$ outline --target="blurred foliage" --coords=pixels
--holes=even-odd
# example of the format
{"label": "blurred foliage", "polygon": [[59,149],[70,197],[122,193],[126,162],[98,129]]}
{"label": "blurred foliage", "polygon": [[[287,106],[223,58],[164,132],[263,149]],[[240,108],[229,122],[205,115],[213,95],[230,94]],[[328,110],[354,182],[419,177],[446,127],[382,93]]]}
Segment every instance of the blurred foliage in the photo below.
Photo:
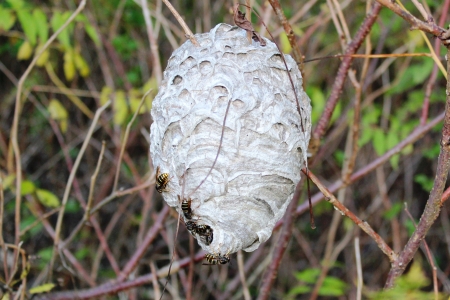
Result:
{"label": "blurred foliage", "polygon": [[[50,290],[81,290],[91,285],[74,270],[74,261],[89,273],[99,285],[117,277],[110,257],[122,268],[126,264],[163,205],[161,197],[147,190],[121,197],[101,208],[94,221],[87,223],[67,247],[74,260],[57,261],[54,283],[42,282],[54,249],[51,229],[56,225],[57,213],[41,218],[45,214],[60,207],[68,179],[96,110],[110,100],[112,104],[100,118],[78,170],[65,209],[62,237],[67,238],[84,215],[92,177],[97,164],[102,141],[106,141],[105,155],[93,192],[94,205],[106,199],[112,190],[116,168],[120,168],[119,189],[127,189],[143,183],[155,173],[148,155],[151,101],[158,90],[158,80],[143,13],[136,0],[92,1],[40,56],[24,85],[18,133],[23,179],[20,191],[16,191],[14,161],[9,138],[12,125],[17,80],[49,39],[71,15],[79,1],[43,1],[8,0],[0,2],[0,143],[0,176],[4,193],[3,240],[14,242],[15,193],[20,192],[22,199],[20,229],[25,231],[21,238],[22,248],[30,258],[14,279],[17,284],[26,276],[31,294],[45,293]],[[414,131],[420,122],[426,87],[435,63],[429,57],[369,59],[367,75],[360,82],[362,88],[357,160],[354,173],[395,147]],[[403,245],[416,227],[404,214],[404,201],[415,219],[419,218],[434,182],[435,163],[439,154],[440,124],[418,142],[407,146],[382,166],[386,195],[382,194],[379,179],[373,172],[346,188],[345,202],[352,211],[365,220],[391,245],[395,229]],[[317,229],[310,229],[309,216],[302,214],[296,220],[296,229],[305,236],[294,236],[272,290],[273,295],[285,295],[293,299],[307,299],[317,280],[328,239],[330,223],[335,211],[329,203],[321,202],[314,207]],[[390,264],[365,233],[360,233],[365,295],[368,299],[433,299],[430,273],[425,262],[415,261],[393,290],[381,291]],[[285,13],[290,19],[301,50],[307,59],[343,53],[341,39],[333,23],[327,2],[316,3],[300,16],[304,3],[288,0],[281,3]],[[345,146],[348,133],[352,131],[356,90],[348,79],[311,170],[329,185],[341,179],[346,157]],[[383,9],[370,34],[371,53],[429,53],[427,45],[421,35],[387,9]],[[357,231],[351,220],[344,219],[336,230],[336,243],[343,243],[341,251],[319,290],[319,295],[325,299],[354,296],[354,249],[345,235]],[[306,91],[312,100],[312,120],[315,125],[323,113],[337,75],[340,59],[328,58],[306,63],[303,72]],[[194,32],[207,32],[219,22],[232,23],[231,1],[175,1],[170,1]],[[157,47],[158,60],[164,68],[173,50],[187,39],[169,10],[160,1],[148,1]],[[228,289],[232,281],[239,276],[236,263],[226,267],[196,265],[194,269],[194,299],[212,299]],[[168,219],[161,233],[150,246],[134,276],[151,273],[149,265],[159,270],[167,265],[172,254],[168,248],[176,228],[176,216]],[[448,294],[449,258],[446,227],[436,224],[430,233],[434,237],[429,246],[443,274],[441,289]],[[254,1],[254,7],[260,15],[268,18],[267,26],[284,53],[292,52],[287,39],[267,1]],[[340,1],[350,34],[354,36],[366,15],[366,2]],[[439,71],[430,99],[428,121],[444,111],[445,81]],[[150,90],[151,94],[146,99],[132,128],[122,162],[118,162],[125,130],[145,93]],[[181,225],[176,240],[179,258],[189,257],[189,235]],[[154,297],[154,289],[147,286],[143,289],[135,288],[133,297],[141,299]],[[276,235],[263,245],[263,255],[256,260],[259,264],[278,241]],[[442,4],[436,1],[426,0],[436,21]],[[363,59],[355,59],[352,67],[359,81],[363,68]],[[261,281],[249,282],[249,289],[257,296]],[[252,15],[253,25],[258,32],[264,28],[256,16]],[[406,6],[414,15],[419,15],[412,3],[407,1]],[[173,285],[171,293],[178,287],[178,294],[184,296],[182,285]],[[109,248],[104,250],[98,234],[102,234]],[[398,221],[400,229],[393,228],[393,221]],[[246,259],[259,251],[243,255]]]}

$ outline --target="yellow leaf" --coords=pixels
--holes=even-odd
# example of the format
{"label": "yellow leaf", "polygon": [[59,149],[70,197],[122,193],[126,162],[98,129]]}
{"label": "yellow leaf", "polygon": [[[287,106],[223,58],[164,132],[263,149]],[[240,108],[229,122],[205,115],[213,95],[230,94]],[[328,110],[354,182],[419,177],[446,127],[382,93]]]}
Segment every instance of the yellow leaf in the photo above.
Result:
{"label": "yellow leaf", "polygon": [[74,59],[75,65],[78,71],[82,77],[86,77],[90,74],[90,70],[88,65],[84,59],[79,53],[75,53],[74,55]]}
{"label": "yellow leaf", "polygon": [[49,112],[52,119],[57,120],[63,120],[68,118],[68,113],[65,107],[56,99],[51,99],[47,108]]}
{"label": "yellow leaf", "polygon": [[74,62],[73,51],[71,51],[70,49],[66,51],[64,55],[64,65],[63,65],[65,77],[69,81],[73,80],[73,79],[75,75],[75,66]]}
{"label": "yellow leaf", "polygon": [[55,284],[51,283],[48,283],[41,285],[30,289],[29,292],[31,294],[35,294],[39,293],[48,292],[52,290],[55,286]]}
{"label": "yellow leaf", "polygon": [[10,300],[10,294],[9,293],[5,293],[1,299],[2,300]]}
{"label": "yellow leaf", "polygon": [[33,182],[26,180],[25,180],[21,182],[21,195],[27,195],[32,194],[35,190],[36,188]]}
{"label": "yellow leaf", "polygon": [[110,87],[106,86],[104,86],[101,91],[100,98],[100,105],[104,105],[109,99],[111,92],[112,94],[112,89]]}
{"label": "yellow leaf", "polygon": [[128,115],[128,108],[124,91],[120,90],[115,93],[114,108],[114,116],[113,120],[115,124],[119,125],[123,125],[125,122]]}
{"label": "yellow leaf", "polygon": [[[138,108],[141,100],[142,96],[139,90],[135,89],[131,89],[129,92],[129,100],[131,112],[134,114]],[[146,108],[144,104],[141,108],[139,113],[141,114],[145,112],[146,110]]]}
{"label": "yellow leaf", "polygon": [[13,186],[15,178],[16,178],[15,175],[10,175],[6,176],[3,180],[3,185],[4,189],[6,189],[11,188],[11,189],[15,187]]}
{"label": "yellow leaf", "polygon": [[68,113],[66,109],[58,100],[54,99],[51,99],[49,103],[48,108],[47,108],[50,114],[51,118],[57,121],[59,125],[61,130],[63,133],[67,131],[67,127]]}
{"label": "yellow leaf", "polygon": [[280,47],[283,53],[288,54],[290,53],[292,49],[287,36],[284,32],[280,34]]}
{"label": "yellow leaf", "polygon": [[31,57],[33,50],[31,45],[29,41],[24,41],[20,47],[17,55],[17,59],[20,60],[27,60]]}
{"label": "yellow leaf", "polygon": [[39,188],[36,192],[38,199],[44,206],[52,208],[55,208],[60,206],[60,202],[57,196],[50,192],[51,191],[40,189]]}
{"label": "yellow leaf", "polygon": [[[40,67],[44,66],[47,61],[48,61],[50,54],[50,53],[49,49],[46,49],[41,55],[36,62],[36,65]],[[36,53],[38,53],[41,49],[43,45],[41,43],[36,49]]]}

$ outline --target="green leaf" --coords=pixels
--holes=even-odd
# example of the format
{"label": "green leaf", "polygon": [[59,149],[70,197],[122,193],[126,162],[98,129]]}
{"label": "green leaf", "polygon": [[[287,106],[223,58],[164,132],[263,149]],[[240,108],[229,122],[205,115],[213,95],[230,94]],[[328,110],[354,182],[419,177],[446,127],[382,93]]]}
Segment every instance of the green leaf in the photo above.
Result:
{"label": "green leaf", "polygon": [[403,207],[403,204],[401,203],[394,203],[391,208],[383,213],[383,217],[388,220],[390,221],[391,220],[397,216],[399,214]]}
{"label": "green leaf", "polygon": [[125,95],[125,91],[120,90],[115,93],[114,110],[114,119],[113,117],[114,124],[120,125],[124,124],[128,115],[128,108]]}
{"label": "green leaf", "polygon": [[0,31],[2,30],[7,31],[13,26],[16,20],[16,18],[12,10],[0,6]]}
{"label": "green leaf", "polygon": [[36,45],[37,39],[37,25],[34,19],[29,11],[22,9],[18,11],[17,12],[18,18],[21,25],[24,31],[25,35],[32,46]]}
{"label": "green leaf", "polygon": [[373,146],[377,155],[381,156],[386,150],[385,140],[385,136],[382,130],[378,128],[374,130],[373,137]]}
{"label": "green leaf", "polygon": [[422,174],[418,174],[414,176],[414,181],[420,185],[424,191],[428,192],[431,191],[432,188],[434,184],[434,179],[427,176],[428,175]]}
{"label": "green leaf", "polygon": [[325,103],[325,96],[323,92],[320,88],[312,86],[307,88],[307,94],[311,97],[309,98],[314,99],[314,104],[312,107],[311,119],[313,124],[317,123],[322,113]]}
{"label": "green leaf", "polygon": [[420,263],[414,260],[407,274],[404,275],[397,279],[396,284],[397,284],[401,287],[406,288],[409,290],[415,290],[420,289],[427,286],[430,282],[430,281],[426,275],[425,275]]}
{"label": "green leaf", "polygon": [[19,60],[27,60],[32,56],[33,50],[31,43],[27,40],[25,40],[20,47],[18,51],[17,58]]}
{"label": "green leaf", "polygon": [[13,9],[17,11],[18,10],[22,9],[24,6],[24,0],[8,0],[7,2],[10,4]]}
{"label": "green leaf", "polygon": [[47,18],[45,14],[41,9],[37,8],[33,11],[33,15],[37,29],[37,34],[40,40],[40,44],[44,44],[47,42],[48,38],[48,34],[49,28]]}
{"label": "green leaf", "polygon": [[[51,20],[51,25],[54,32],[55,32],[65,23],[66,19],[60,12],[55,12]],[[69,28],[67,27],[59,34],[57,38],[66,49],[70,49],[71,47],[69,33]]]}
{"label": "green leaf", "polygon": [[290,44],[287,36],[285,32],[283,31],[280,35],[279,37],[280,41],[280,47],[283,53],[288,54],[292,51],[292,48]]}
{"label": "green leaf", "polygon": [[50,191],[42,189],[38,189],[36,192],[38,199],[44,206],[52,208],[55,208],[60,206],[60,202],[57,196],[50,192]]}
{"label": "green leaf", "polygon": [[48,292],[52,290],[56,285],[52,283],[48,283],[41,285],[30,289],[29,292],[30,294],[34,294]]}
{"label": "green leaf", "polygon": [[347,284],[343,281],[335,277],[330,276],[326,276],[324,280],[323,284],[319,290],[319,295],[324,296],[341,296],[345,294],[345,291],[347,287]]}
{"label": "green leaf", "polygon": [[28,180],[23,180],[21,184],[21,190],[20,192],[22,196],[31,194],[35,191],[36,187],[34,183],[33,182]]}
{"label": "green leaf", "polygon": [[85,26],[84,28],[89,37],[90,37],[97,46],[100,45],[100,39],[97,33],[97,32],[93,26],[89,24],[85,24]]}
{"label": "green leaf", "polygon": [[309,268],[299,272],[295,273],[294,275],[297,279],[298,280],[307,283],[315,283],[316,280],[320,273],[320,269],[316,268]]}
{"label": "green leaf", "polygon": [[70,49],[69,49],[65,51],[64,56],[64,63],[63,67],[65,76],[68,81],[72,81],[75,76],[76,72],[74,60],[73,51]]}
{"label": "green leaf", "polygon": [[300,286],[296,286],[289,291],[288,296],[294,296],[300,294],[305,294],[310,292],[311,290],[311,288],[307,286],[303,285],[298,285]]}

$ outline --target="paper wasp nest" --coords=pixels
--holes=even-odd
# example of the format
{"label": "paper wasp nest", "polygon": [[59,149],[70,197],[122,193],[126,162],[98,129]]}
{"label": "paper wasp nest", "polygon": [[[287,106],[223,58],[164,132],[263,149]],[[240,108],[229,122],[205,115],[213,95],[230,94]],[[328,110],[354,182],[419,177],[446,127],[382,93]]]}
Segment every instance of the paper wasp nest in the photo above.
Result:
{"label": "paper wasp nest", "polygon": [[[177,209],[183,217],[179,195],[184,199],[191,197],[192,221],[210,226],[213,231],[213,240],[209,246],[196,234],[197,239],[202,248],[211,253],[227,254],[240,250],[253,251],[270,237],[275,223],[282,218],[300,179],[300,170],[305,161],[311,126],[310,118],[311,112],[310,100],[302,88],[302,78],[295,62],[289,55],[285,57],[299,100],[303,122],[303,133],[294,93],[281,56],[275,44],[266,39],[267,45],[263,47],[258,41],[249,43],[245,30],[226,24],[219,24],[208,33],[194,35],[201,46],[196,48],[189,40],[173,53],[164,72],[164,78],[152,107],[151,143],[150,150],[154,165],[160,167],[161,173],[169,173],[170,179],[166,191],[162,194],[166,202]],[[217,155],[226,111],[229,103],[221,150],[214,168],[203,184],[193,192],[208,173]]]}

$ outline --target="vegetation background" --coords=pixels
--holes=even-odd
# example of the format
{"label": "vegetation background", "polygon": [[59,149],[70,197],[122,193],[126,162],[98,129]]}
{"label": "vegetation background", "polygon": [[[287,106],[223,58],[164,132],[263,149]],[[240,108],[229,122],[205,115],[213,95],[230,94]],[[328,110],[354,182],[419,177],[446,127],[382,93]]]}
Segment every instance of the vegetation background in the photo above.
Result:
{"label": "vegetation background", "polygon": [[[335,211],[315,185],[311,185],[316,229],[311,229],[305,184],[299,201],[294,201],[284,219],[279,223],[270,240],[254,252],[233,254],[231,265],[205,266],[201,264],[204,254],[183,225],[177,233],[177,213],[165,205],[161,196],[154,190],[155,169],[149,156],[150,108],[165,66],[173,50],[186,41],[185,32],[162,0],[119,0],[73,1],[2,0],[0,4],[0,189],[0,274],[2,299],[23,298],[75,299],[96,298],[159,299],[167,282],[163,299],[362,299],[441,299],[450,294],[450,227],[447,191],[442,195],[448,172],[448,159],[444,159],[446,135],[443,124],[446,96],[445,48],[441,44],[450,1],[404,1],[404,10],[436,27],[437,38],[409,27],[424,29],[423,23],[408,22],[383,5],[395,5],[390,1],[329,0],[325,1],[246,1],[260,15],[250,14],[255,31],[266,37],[268,29],[285,54],[300,50],[305,60],[302,67],[305,88],[312,101],[315,128],[310,169],[324,194],[327,187],[357,218],[345,210]],[[221,22],[233,24],[233,0],[171,0],[171,4],[194,33],[206,32]],[[273,10],[278,4],[293,29],[294,51],[283,28],[280,13]],[[344,53],[359,53],[358,57],[339,57],[308,61],[312,59]],[[174,248],[173,274],[166,279]],[[418,233],[417,247],[407,241]],[[377,234],[366,235],[368,224]],[[435,208],[432,218],[426,207]],[[55,39],[51,39],[60,28],[64,28]]]}

